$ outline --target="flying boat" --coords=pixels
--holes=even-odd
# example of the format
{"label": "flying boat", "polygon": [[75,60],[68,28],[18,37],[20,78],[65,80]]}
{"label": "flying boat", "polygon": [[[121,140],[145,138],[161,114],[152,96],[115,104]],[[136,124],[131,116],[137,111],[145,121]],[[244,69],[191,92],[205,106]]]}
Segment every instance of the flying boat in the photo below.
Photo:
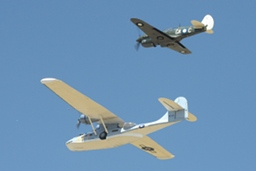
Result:
{"label": "flying boat", "polygon": [[118,147],[123,145],[130,144],[145,152],[146,152],[159,159],[170,159],[174,157],[174,155],[168,151],[148,136],[151,133],[185,120],[191,122],[195,122],[198,118],[188,111],[188,103],[185,97],[178,97],[173,101],[167,98],[158,98],[159,102],[164,106],[167,111],[161,118],[155,121],[138,124],[131,122],[126,122],[122,119],[107,109],[62,81],[55,78],[45,78],[40,81],[43,84],[51,90],[62,99],[82,114],[78,120],[77,127],[81,124],[91,125],[92,129],[92,132],[84,133],[74,137],[66,142],[67,148],[72,151],[80,151],[97,150]]}

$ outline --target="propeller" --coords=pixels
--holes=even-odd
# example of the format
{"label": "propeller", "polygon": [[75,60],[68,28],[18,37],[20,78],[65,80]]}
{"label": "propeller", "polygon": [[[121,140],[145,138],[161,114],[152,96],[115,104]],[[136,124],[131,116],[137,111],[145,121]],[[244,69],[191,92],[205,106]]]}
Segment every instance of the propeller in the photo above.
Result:
{"label": "propeller", "polygon": [[86,123],[86,116],[81,114],[79,120],[78,118],[77,123],[76,126],[78,130],[81,124],[82,123]]}
{"label": "propeller", "polygon": [[77,129],[79,129],[81,122],[78,118],[78,121],[76,125]]}
{"label": "propeller", "polygon": [[78,130],[82,122],[82,124],[92,124],[94,122],[98,122],[99,120],[100,119],[91,118],[91,119],[87,117],[89,116],[86,116],[82,114],[81,114],[79,119],[78,120],[76,126]]}
{"label": "propeller", "polygon": [[[135,45],[135,49],[138,51],[140,47],[141,42],[137,40],[137,43]],[[138,34],[139,39],[141,37],[140,30],[141,29],[137,28]]]}
{"label": "propeller", "polygon": [[137,42],[135,45],[135,49],[138,51],[140,47],[140,42]]}

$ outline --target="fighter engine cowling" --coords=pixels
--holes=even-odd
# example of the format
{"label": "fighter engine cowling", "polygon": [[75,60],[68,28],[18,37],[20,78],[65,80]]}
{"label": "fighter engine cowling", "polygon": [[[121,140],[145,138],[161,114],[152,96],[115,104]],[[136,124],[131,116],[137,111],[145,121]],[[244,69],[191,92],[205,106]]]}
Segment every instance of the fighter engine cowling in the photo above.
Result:
{"label": "fighter engine cowling", "polygon": [[152,41],[150,38],[144,38],[146,39],[142,39],[141,42],[140,42],[143,47],[156,47],[156,46]]}

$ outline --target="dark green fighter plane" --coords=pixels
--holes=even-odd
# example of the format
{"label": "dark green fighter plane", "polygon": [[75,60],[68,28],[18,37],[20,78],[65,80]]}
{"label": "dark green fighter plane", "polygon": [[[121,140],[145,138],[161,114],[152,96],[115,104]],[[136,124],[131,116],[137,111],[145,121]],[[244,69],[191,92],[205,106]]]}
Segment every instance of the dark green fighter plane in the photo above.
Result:
{"label": "dark green fighter plane", "polygon": [[131,18],[131,21],[138,27],[146,34],[140,37],[136,40],[137,42],[136,48],[138,49],[140,45],[140,44],[144,47],[157,47],[155,46],[159,45],[162,47],[167,47],[173,50],[183,54],[189,54],[192,52],[185,47],[185,46],[180,43],[180,41],[184,38],[195,35],[200,33],[205,32],[209,34],[213,34],[213,31],[214,21],[211,15],[206,15],[201,22],[196,20],[191,20],[192,26],[183,26],[176,28],[172,28],[161,31],[158,29],[150,25],[142,20],[135,18]]}

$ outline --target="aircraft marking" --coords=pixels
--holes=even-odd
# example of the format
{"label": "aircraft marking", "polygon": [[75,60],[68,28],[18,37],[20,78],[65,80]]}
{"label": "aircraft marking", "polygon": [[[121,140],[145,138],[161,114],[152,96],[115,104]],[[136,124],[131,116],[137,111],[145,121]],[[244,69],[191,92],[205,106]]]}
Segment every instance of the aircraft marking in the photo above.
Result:
{"label": "aircraft marking", "polygon": [[157,153],[154,149],[153,147],[146,146],[142,144],[140,144],[142,150],[143,150],[153,153]]}

